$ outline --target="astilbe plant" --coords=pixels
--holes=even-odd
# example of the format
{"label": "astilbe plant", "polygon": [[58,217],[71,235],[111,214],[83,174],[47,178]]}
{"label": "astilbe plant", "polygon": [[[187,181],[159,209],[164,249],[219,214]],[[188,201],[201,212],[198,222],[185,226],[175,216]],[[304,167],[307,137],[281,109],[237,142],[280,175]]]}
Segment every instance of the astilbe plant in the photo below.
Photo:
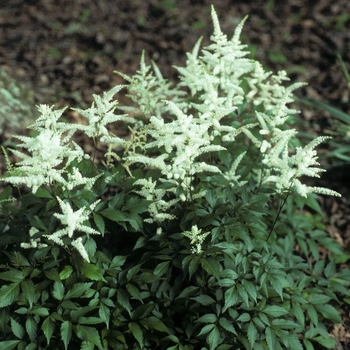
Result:
{"label": "astilbe plant", "polygon": [[[334,190],[303,185],[302,176],[318,177],[320,172],[315,147],[326,138],[320,136],[305,146],[300,144],[290,116],[296,111],[287,106],[293,99],[293,92],[301,83],[285,87],[285,71],[274,75],[265,71],[259,62],[247,58],[248,51],[239,38],[244,21],[237,28],[231,41],[222,32],[213,7],[214,32],[211,44],[200,51],[200,40],[188,56],[186,67],[178,68],[181,81],[175,88],[162,77],[158,68],[153,64],[154,74],[142,55],[140,70],[131,78],[124,75],[134,107],[120,106],[112,98],[123,86],[117,86],[102,96],[94,96],[94,102],[88,110],[75,109],[88,121],[84,124],[67,124],[60,119],[63,112],[44,105],[39,106],[40,116],[32,126],[34,136],[16,136],[22,142],[12,151],[20,161],[8,165],[8,171],[0,181],[10,184],[0,193],[0,268],[0,344],[2,349],[247,349],[261,350],[334,348],[335,341],[328,333],[330,323],[342,323],[337,307],[343,296],[348,296],[349,272],[346,268],[337,273],[336,264],[347,259],[347,254],[326,233],[315,194],[338,195]],[[76,131],[84,132],[97,148],[106,150],[104,159],[86,153],[72,140]],[[108,131],[108,123],[123,121],[130,128],[130,137],[123,139]],[[116,109],[132,113],[133,117],[115,113]],[[320,248],[329,252],[325,257],[320,255]]]}

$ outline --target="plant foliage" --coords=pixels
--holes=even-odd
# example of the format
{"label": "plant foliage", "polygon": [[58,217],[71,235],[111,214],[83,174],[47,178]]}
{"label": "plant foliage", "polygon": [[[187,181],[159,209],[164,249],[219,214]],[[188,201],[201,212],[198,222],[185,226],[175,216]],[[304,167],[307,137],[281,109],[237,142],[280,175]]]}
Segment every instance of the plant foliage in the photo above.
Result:
{"label": "plant foliage", "polygon": [[[186,350],[197,349],[312,350],[319,345],[332,349],[335,342],[326,329],[329,323],[341,323],[337,306],[341,297],[348,296],[349,270],[336,271],[337,258],[348,258],[341,248],[325,231],[315,193],[339,195],[329,189],[306,186],[300,176],[320,176],[315,149],[324,138],[320,136],[303,147],[291,123],[293,91],[300,83],[285,87],[286,73],[280,72],[276,75],[266,72],[258,62],[246,58],[248,52],[239,37],[244,21],[238,26],[231,40],[222,32],[214,8],[212,14],[214,26],[212,44],[200,50],[200,40],[188,55],[186,67],[178,68],[181,81],[175,88],[164,79],[156,66],[147,66],[142,55],[140,70],[132,77],[125,76],[133,106],[119,106],[113,97],[123,86],[117,86],[101,96],[94,96],[94,103],[87,110],[77,110],[87,121],[83,124],[69,124],[61,120],[62,111],[43,105],[38,107],[41,115],[31,127],[35,136],[17,136],[21,143],[12,151],[19,160],[14,164],[8,163],[8,171],[0,181],[10,184],[0,193],[0,343],[1,349],[161,349]],[[95,150],[91,156],[72,140],[78,130],[92,139]],[[118,121],[129,125],[130,138],[120,138],[109,131],[108,124]],[[326,249],[330,253],[325,257],[320,254]],[[118,109],[127,114],[114,113]]]}

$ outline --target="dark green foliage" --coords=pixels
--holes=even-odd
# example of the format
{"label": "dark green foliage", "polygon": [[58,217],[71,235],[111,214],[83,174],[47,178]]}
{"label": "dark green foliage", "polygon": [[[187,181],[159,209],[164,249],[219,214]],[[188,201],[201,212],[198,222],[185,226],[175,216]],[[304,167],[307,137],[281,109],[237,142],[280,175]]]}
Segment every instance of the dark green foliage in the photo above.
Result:
{"label": "dark green foliage", "polygon": [[[91,262],[85,262],[76,251],[66,251],[50,244],[46,248],[26,250],[19,248],[21,234],[9,223],[12,241],[3,247],[1,271],[0,306],[0,323],[3,349],[68,349],[72,348],[93,349],[239,349],[313,349],[316,343],[332,349],[335,341],[327,335],[327,322],[342,322],[336,308],[340,294],[348,296],[349,271],[336,272],[336,262],[320,260],[318,246],[324,245],[337,256],[343,254],[338,244],[329,239],[316,215],[312,216],[301,209],[305,204],[319,210],[315,198],[309,197],[304,203],[290,195],[269,239],[268,234],[278,210],[276,198],[254,189],[239,194],[227,187],[218,186],[209,190],[203,199],[199,199],[183,213],[182,218],[169,222],[161,235],[155,234],[151,224],[144,224],[136,218],[147,210],[147,203],[134,195],[127,188],[100,203],[93,216],[93,222],[105,232],[104,237],[90,238]],[[26,215],[22,227],[34,226],[44,231],[55,225],[49,212],[44,215],[44,209],[50,200],[49,192],[39,191],[40,203],[24,196]],[[189,227],[195,222],[204,231],[211,231],[202,246],[202,254],[192,254],[189,239],[180,233]],[[13,222],[16,227],[16,215],[24,215],[5,202],[2,212],[13,211]],[[86,194],[84,201],[90,202],[95,196]],[[141,230],[132,221],[139,222]],[[70,193],[71,200],[77,195]]]}

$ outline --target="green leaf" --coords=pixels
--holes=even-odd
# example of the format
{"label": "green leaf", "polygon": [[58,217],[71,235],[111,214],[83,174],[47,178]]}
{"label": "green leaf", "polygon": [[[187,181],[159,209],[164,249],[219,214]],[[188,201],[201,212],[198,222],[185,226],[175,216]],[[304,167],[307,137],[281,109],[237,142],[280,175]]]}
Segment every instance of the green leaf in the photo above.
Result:
{"label": "green leaf", "polygon": [[293,334],[289,334],[287,339],[289,344],[289,348],[295,350],[303,350],[303,347],[297,335]]}
{"label": "green leaf", "polygon": [[45,188],[39,187],[35,194],[36,197],[43,198],[53,198],[50,192],[46,189]]}
{"label": "green leaf", "polygon": [[101,342],[100,336],[97,330],[93,327],[83,326],[79,324],[76,327],[76,333],[78,337],[82,340],[84,340],[92,343],[102,350],[103,348]]}
{"label": "green leaf", "polygon": [[47,317],[43,322],[41,328],[46,338],[47,342],[47,344],[49,344],[52,336],[55,329],[55,325],[51,318],[49,317]]}
{"label": "green leaf", "polygon": [[22,308],[17,309],[15,312],[19,314],[23,314],[23,315],[28,313],[29,311],[29,309],[25,307],[20,307]]}
{"label": "green leaf", "polygon": [[190,259],[189,268],[188,266],[189,272],[189,277],[192,278],[192,277],[196,271],[199,265],[199,263],[201,260],[200,256],[191,254],[191,255],[187,257]]}
{"label": "green leaf", "polygon": [[187,298],[192,295],[196,293],[198,291],[199,287],[195,286],[188,286],[190,287],[186,287],[175,300],[182,298]]}
{"label": "green leaf", "polygon": [[132,313],[132,318],[133,320],[142,319],[148,316],[155,308],[155,304],[152,302],[150,303],[141,305],[136,308]]}
{"label": "green leaf", "polygon": [[318,315],[314,307],[310,304],[309,304],[306,309],[306,311],[311,320],[315,326],[316,328],[318,325]]}
{"label": "green leaf", "polygon": [[104,220],[99,214],[95,213],[93,213],[93,218],[96,226],[98,230],[101,234],[103,236],[105,232],[105,224]]}
{"label": "green leaf", "polygon": [[127,283],[126,286],[127,291],[129,292],[132,297],[136,299],[141,301],[142,303],[142,296],[140,292],[136,286],[130,283]]}
{"label": "green leaf", "polygon": [[[86,237],[84,244],[84,246],[89,257],[91,257],[95,256],[97,248],[97,245],[95,241],[92,237]],[[86,262],[85,259],[84,262]]]}
{"label": "green leaf", "polygon": [[107,306],[102,303],[101,302],[99,309],[99,316],[106,324],[107,328],[108,328],[110,316],[110,310]]}
{"label": "green leaf", "polygon": [[134,247],[133,250],[136,250],[145,246],[147,242],[148,241],[146,237],[142,236],[138,238],[137,242],[136,242]]}
{"label": "green leaf", "polygon": [[281,307],[276,305],[272,305],[264,308],[263,311],[264,313],[269,315],[270,316],[275,317],[279,317],[288,313],[288,311]]}
{"label": "green leaf", "polygon": [[232,321],[230,321],[223,317],[222,317],[220,318],[219,319],[219,324],[227,331],[234,334],[237,334],[235,329],[232,324]]}
{"label": "green leaf", "polygon": [[25,278],[24,274],[20,271],[15,269],[10,269],[9,271],[1,272],[0,275],[0,279],[3,280],[13,282],[21,282]]}
{"label": "green leaf", "polygon": [[117,298],[119,305],[130,313],[131,313],[131,306],[129,300],[129,295],[128,295],[122,290],[117,290]]}
{"label": "green leaf", "polygon": [[211,313],[208,313],[204,315],[197,319],[195,322],[210,323],[215,323],[217,320],[217,316],[215,314]]}
{"label": "green leaf", "polygon": [[313,274],[315,275],[319,275],[323,274],[324,270],[325,260],[319,260],[319,262],[318,260],[314,266]]}
{"label": "green leaf", "polygon": [[118,208],[119,207],[124,203],[124,199],[125,195],[124,192],[121,192],[121,193],[114,194],[116,195],[108,202],[108,206],[111,210],[112,209],[116,207]]}
{"label": "green leaf", "polygon": [[80,267],[80,271],[83,275],[91,280],[100,281],[105,281],[103,275],[98,267],[98,266],[95,265],[88,262],[84,260],[81,265]]}
{"label": "green leaf", "polygon": [[143,349],[143,333],[140,327],[137,323],[131,322],[128,325],[128,327],[130,331],[133,335],[139,344],[141,349],[142,347]]}
{"label": "green leaf", "polygon": [[256,327],[253,322],[252,320],[249,324],[247,332],[248,340],[252,350],[253,348],[254,350],[254,345],[256,340],[257,340],[258,335],[258,331]]}
{"label": "green leaf", "polygon": [[128,219],[123,213],[118,210],[109,208],[107,208],[99,212],[99,214],[115,222],[123,222],[128,220]]}
{"label": "green leaf", "polygon": [[92,282],[88,283],[77,283],[73,285],[72,289],[67,292],[64,299],[77,298],[81,297],[92,285],[94,283]]}
{"label": "green leaf", "polygon": [[104,322],[101,318],[97,317],[89,316],[91,317],[85,317],[83,316],[79,318],[78,323],[82,325],[82,324],[89,325],[99,324]]}
{"label": "green leaf", "polygon": [[64,280],[68,278],[72,274],[73,270],[71,266],[67,265],[66,265],[62,271],[60,272],[59,276],[61,280]]}
{"label": "green leaf", "polygon": [[216,302],[213,298],[207,295],[202,295],[194,297],[193,297],[190,299],[194,300],[202,305],[207,306],[212,304]]}
{"label": "green leaf", "polygon": [[332,299],[328,296],[320,294],[311,294],[309,298],[309,302],[314,305],[323,304],[329,303],[328,302]]}
{"label": "green leaf", "polygon": [[283,298],[283,288],[281,283],[279,279],[273,278],[272,277],[269,281],[272,287],[278,294],[281,298],[282,300]]}
{"label": "green leaf", "polygon": [[238,317],[237,321],[239,321],[245,323],[250,321],[251,320],[251,316],[247,313],[243,313]]}
{"label": "green leaf", "polygon": [[244,302],[247,306],[249,305],[249,301],[248,294],[242,285],[238,284],[237,286],[237,290],[239,294],[243,300]]}
{"label": "green leaf", "polygon": [[[70,315],[71,322],[74,324],[75,323],[83,316],[91,312],[91,311],[96,309],[96,305],[98,303],[98,300],[94,298],[95,299],[90,300],[90,305],[87,306],[85,306],[77,308],[74,303],[72,303],[72,307],[74,304],[75,308],[71,310]],[[92,305],[91,304],[93,304],[92,301],[97,301],[97,302],[95,305]]]}
{"label": "green leaf", "polygon": [[129,269],[126,276],[128,281],[132,280],[134,276],[138,273],[141,267],[141,264],[138,264]]}
{"label": "green leaf", "polygon": [[285,319],[273,319],[271,325],[275,327],[273,328],[286,329],[291,329],[297,327],[298,325],[293,321]]}
{"label": "green leaf", "polygon": [[60,282],[61,280],[59,276],[58,270],[56,268],[52,268],[52,269],[44,271],[45,276],[49,279],[57,282]]}
{"label": "green leaf", "polygon": [[95,349],[95,345],[92,343],[88,341],[83,341],[81,344],[80,350],[93,350]]}
{"label": "green leaf", "polygon": [[302,309],[299,304],[293,303],[292,304],[292,311],[295,317],[300,323],[303,328],[305,325],[305,317],[304,313]]}
{"label": "green leaf", "polygon": [[234,286],[225,291],[225,304],[223,309],[223,313],[225,311],[232,306],[236,304],[237,300],[237,291],[235,286]]}
{"label": "green leaf", "polygon": [[62,300],[64,296],[64,292],[65,290],[63,285],[62,282],[55,282],[54,285],[52,293],[53,297],[58,300]]}
{"label": "green leaf", "polygon": [[165,324],[159,319],[153,316],[151,316],[140,320],[140,322],[146,329],[151,330],[156,330],[162,332],[168,333],[169,335],[169,331]]}
{"label": "green leaf", "polygon": [[49,314],[49,309],[45,307],[36,307],[31,310],[31,314],[41,316],[48,316]]}
{"label": "green leaf", "polygon": [[338,311],[331,305],[327,304],[325,305],[317,305],[315,306],[316,310],[320,313],[328,320],[330,320],[335,323],[342,323],[342,320],[340,316],[339,315],[339,311]]}
{"label": "green leaf", "polygon": [[304,342],[305,348],[307,350],[314,350],[314,347],[311,342],[307,339],[303,339],[303,344]]}
{"label": "green leaf", "polygon": [[73,330],[72,324],[68,321],[63,321],[61,325],[61,338],[63,342],[64,346],[65,349],[67,350],[68,348],[68,346],[72,337],[72,328]]}
{"label": "green leaf", "polygon": [[137,214],[131,212],[126,215],[128,219],[128,221],[132,227],[135,231],[142,231],[143,227],[143,220],[141,216]]}
{"label": "green leaf", "polygon": [[337,340],[331,337],[325,338],[321,336],[317,336],[312,339],[320,344],[324,347],[330,349],[335,349],[336,341]]}
{"label": "green leaf", "polygon": [[29,279],[22,281],[21,286],[24,297],[28,302],[30,306],[31,308],[33,304],[37,299],[36,290],[35,291],[35,286],[32,280],[27,280]]}
{"label": "green leaf", "polygon": [[110,264],[109,269],[116,269],[121,270],[120,268],[123,266],[126,260],[126,257],[124,256],[115,256],[112,260]]}
{"label": "green leaf", "polygon": [[217,201],[217,198],[216,191],[212,189],[210,190],[208,190],[205,196],[205,198],[209,205],[210,205],[213,209]]}
{"label": "green leaf", "polygon": [[20,284],[18,283],[12,283],[8,285],[3,285],[0,289],[0,308],[5,307],[11,305],[18,296],[20,292]]}
{"label": "green leaf", "polygon": [[29,337],[32,343],[33,341],[33,344],[36,340],[37,334],[37,324],[32,315],[27,315],[27,318],[25,324],[26,330]]}
{"label": "green leaf", "polygon": [[242,283],[244,288],[245,288],[248,293],[252,299],[256,302],[257,300],[256,286],[251,282],[244,279],[243,279]]}
{"label": "green leaf", "polygon": [[131,211],[132,213],[139,214],[144,212],[147,211],[149,204],[149,202],[143,199],[140,199],[136,197],[132,197],[128,199],[126,203],[122,208],[123,211]]}
{"label": "green leaf", "polygon": [[12,332],[17,338],[22,339],[25,333],[25,331],[24,327],[15,320],[12,317],[11,319],[11,328]]}
{"label": "green leaf", "polygon": [[269,327],[267,327],[265,331],[266,340],[268,347],[269,350],[276,350],[277,338],[274,330]]}
{"label": "green leaf", "polygon": [[215,276],[219,281],[220,277],[220,273],[221,267],[220,263],[216,260],[212,258],[201,258],[201,260],[200,260],[202,268],[210,275]]}
{"label": "green leaf", "polygon": [[7,186],[7,187],[3,189],[0,193],[0,205],[2,201],[6,201],[6,200],[10,199],[10,198],[12,194],[12,188],[11,186]]}
{"label": "green leaf", "polygon": [[217,349],[217,347],[220,341],[220,332],[218,328],[219,327],[214,327],[210,333],[208,335],[206,339],[208,346],[209,344],[209,349],[212,350]]}
{"label": "green leaf", "polygon": [[160,263],[159,263],[154,270],[154,272],[153,272],[155,276],[160,277],[164,275],[169,269],[169,265],[170,261],[165,261]]}
{"label": "green leaf", "polygon": [[207,325],[206,325],[203,327],[198,335],[199,336],[206,334],[209,332],[213,329],[214,329],[215,325],[216,324],[212,323]]}
{"label": "green leaf", "polygon": [[12,350],[16,349],[17,345],[22,342],[20,341],[22,340],[9,340],[7,341],[1,341],[0,344],[0,348],[3,350]]}

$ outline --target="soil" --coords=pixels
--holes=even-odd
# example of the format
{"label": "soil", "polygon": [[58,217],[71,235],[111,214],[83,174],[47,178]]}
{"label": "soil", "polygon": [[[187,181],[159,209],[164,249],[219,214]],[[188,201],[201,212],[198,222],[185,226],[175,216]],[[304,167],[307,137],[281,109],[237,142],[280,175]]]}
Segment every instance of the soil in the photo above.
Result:
{"label": "soil", "polygon": [[[350,90],[339,63],[337,53],[341,56],[350,72],[350,0],[287,0],[283,1],[243,0],[152,0],[148,1],[142,0],[0,0],[0,68],[5,70],[9,76],[26,85],[33,91],[36,103],[55,104],[57,108],[67,106],[85,108],[92,102],[92,96],[124,82],[114,69],[131,76],[138,68],[141,54],[144,49],[147,60],[154,59],[164,76],[171,81],[177,82],[177,74],[172,65],[184,66],[186,56],[200,36],[204,36],[203,45],[209,43],[212,28],[209,5],[214,4],[219,17],[222,30],[229,35],[245,15],[249,15],[243,30],[241,39],[251,49],[255,59],[263,63],[265,67],[274,71],[285,69],[293,82],[302,81],[309,84],[296,92],[298,96],[321,100],[350,114]],[[343,198],[322,197],[320,201],[328,223],[327,230],[346,247],[350,241],[349,201],[350,197],[349,175],[350,165],[345,163],[334,165],[331,159],[326,164],[331,170],[317,183],[336,190],[343,194]],[[301,130],[313,134],[336,133],[334,118],[328,113],[298,105],[301,110]],[[331,330],[338,341],[338,349],[350,349],[349,310],[344,308],[342,316],[345,324]],[[67,118],[76,118],[76,114],[67,111]]]}

